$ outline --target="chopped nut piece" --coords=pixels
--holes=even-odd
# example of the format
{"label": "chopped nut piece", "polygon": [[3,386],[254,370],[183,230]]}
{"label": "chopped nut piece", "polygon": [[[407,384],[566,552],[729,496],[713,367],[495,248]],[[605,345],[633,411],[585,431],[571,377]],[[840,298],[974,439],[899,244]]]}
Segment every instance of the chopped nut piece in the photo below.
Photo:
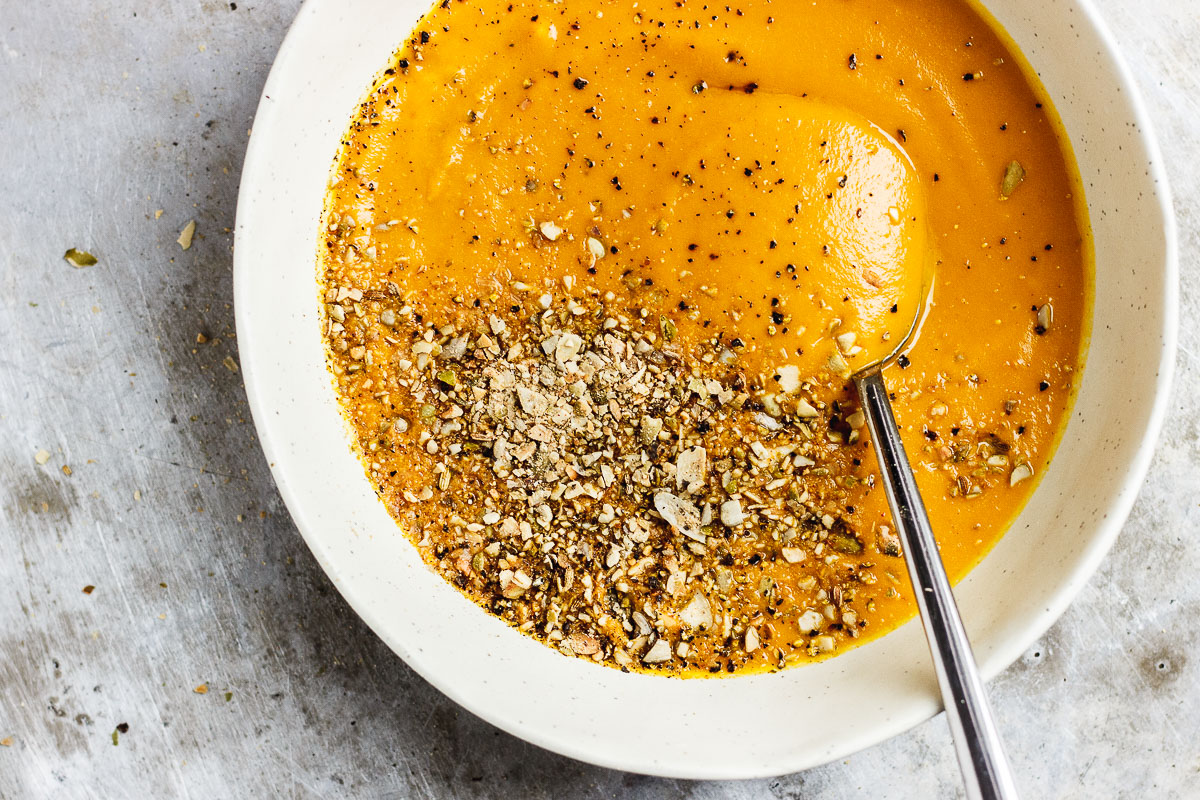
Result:
{"label": "chopped nut piece", "polygon": [[649,664],[657,664],[667,662],[672,659],[672,651],[669,642],[665,639],[660,638],[655,643],[647,652],[643,657],[643,662]]}
{"label": "chopped nut piece", "polygon": [[1018,161],[1014,160],[1007,165],[1001,182],[1000,193],[1002,198],[1007,198],[1011,196],[1019,184],[1022,183],[1026,175],[1024,168]]}
{"label": "chopped nut piece", "polygon": [[1045,303],[1037,309],[1037,333],[1040,335],[1048,331],[1052,325],[1054,312],[1053,307],[1050,303]]}
{"label": "chopped nut piece", "polygon": [[706,542],[706,536],[700,532],[700,513],[696,506],[668,492],[659,492],[653,496],[655,509],[671,527],[683,535],[702,543]]}
{"label": "chopped nut piece", "polygon": [[745,520],[740,501],[735,498],[721,504],[720,509],[720,519],[722,524],[728,527],[735,527],[742,524]]}
{"label": "chopped nut piece", "polygon": [[561,335],[554,349],[555,360],[560,364],[564,364],[572,360],[579,352],[582,346],[582,340],[578,335],[571,333]]}
{"label": "chopped nut piece", "polygon": [[639,422],[641,442],[645,445],[649,445],[656,441],[663,427],[663,420],[653,417],[649,417],[643,416]]}
{"label": "chopped nut piece", "polygon": [[803,561],[806,555],[804,550],[794,547],[781,547],[781,553],[785,561],[789,563],[799,563]]}
{"label": "chopped nut piece", "polygon": [[599,260],[605,257],[606,253],[603,243],[599,240],[593,237],[589,237],[586,241],[586,245],[589,253],[595,260]]}
{"label": "chopped nut piece", "polygon": [[532,578],[522,571],[518,570],[504,569],[499,574],[499,580],[502,593],[505,598],[514,599],[522,596],[532,585]]}
{"label": "chopped nut piece", "polygon": [[70,248],[64,254],[64,259],[74,267],[78,269],[92,266],[96,264],[97,260],[95,256],[88,252]]}
{"label": "chopped nut piece", "polygon": [[[798,366],[794,365],[785,365],[780,367],[776,370],[778,382],[781,390],[790,394],[796,392],[800,387],[801,383]],[[807,406],[807,401],[799,401]],[[815,409],[812,414],[815,415]]]}
{"label": "chopped nut piece", "polygon": [[806,399],[800,399],[797,404],[796,415],[802,418],[813,418],[819,416],[818,410],[811,405]]}
{"label": "chopped nut piece", "polygon": [[885,526],[880,526],[878,534],[878,551],[887,556],[897,557],[902,555],[901,541],[899,536],[891,532],[889,528]]}
{"label": "chopped nut piece", "polygon": [[797,624],[799,630],[805,632],[810,632],[820,630],[824,623],[825,619],[820,613],[810,609],[805,611],[799,616]]}
{"label": "chopped nut piece", "polygon": [[1024,462],[1015,466],[1010,475],[1009,486],[1014,486],[1023,481],[1032,477],[1034,473],[1033,468],[1027,463]]}
{"label": "chopped nut piece", "polygon": [[595,636],[579,632],[576,632],[567,637],[564,641],[568,648],[578,655],[592,655],[600,652],[600,640]]}
{"label": "chopped nut piece", "polygon": [[707,467],[706,452],[703,447],[695,446],[679,452],[676,463],[676,489],[688,488],[693,484],[700,484],[705,480]]}
{"label": "chopped nut piece", "polygon": [[466,353],[469,345],[469,336],[464,335],[452,339],[445,344],[440,355],[442,358],[453,361],[460,361]]}
{"label": "chopped nut piece", "polygon": [[753,417],[755,422],[767,430],[772,431],[778,431],[783,429],[783,425],[777,420],[769,414],[758,412]]}
{"label": "chopped nut piece", "polygon": [[842,377],[847,377],[851,374],[849,366],[840,352],[835,352],[828,358],[827,366],[833,373]]}
{"label": "chopped nut piece", "polygon": [[832,549],[838,552],[848,554],[860,554],[863,550],[862,542],[850,532],[842,530],[831,530],[826,543]]}
{"label": "chopped nut piece", "polygon": [[190,220],[181,231],[177,241],[182,250],[187,250],[191,247],[196,228],[196,221]]}
{"label": "chopped nut piece", "polygon": [[711,627],[713,620],[712,610],[709,602],[701,593],[697,592],[680,612],[679,617],[684,624],[692,628],[704,628]]}

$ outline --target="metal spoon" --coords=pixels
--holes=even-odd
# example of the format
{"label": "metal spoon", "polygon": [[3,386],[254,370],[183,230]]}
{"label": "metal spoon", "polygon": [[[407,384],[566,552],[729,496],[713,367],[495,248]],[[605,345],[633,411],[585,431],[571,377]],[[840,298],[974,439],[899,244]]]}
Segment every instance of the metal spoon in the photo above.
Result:
{"label": "metal spoon", "polygon": [[884,489],[903,544],[905,559],[932,656],[968,797],[984,800],[1016,800],[1017,792],[985,691],[914,476],[905,452],[881,372],[883,363],[877,363],[853,374],[882,474]]}

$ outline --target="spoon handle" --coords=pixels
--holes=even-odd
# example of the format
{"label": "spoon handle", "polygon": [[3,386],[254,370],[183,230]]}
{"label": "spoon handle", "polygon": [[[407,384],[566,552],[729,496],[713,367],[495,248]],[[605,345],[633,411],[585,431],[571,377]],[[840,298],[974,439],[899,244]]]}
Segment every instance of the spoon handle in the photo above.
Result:
{"label": "spoon handle", "polygon": [[880,370],[876,370],[854,377],[881,470],[885,492],[904,547],[904,554],[933,659],[955,747],[966,784],[968,798],[984,800],[1015,800],[1018,795],[976,664],[914,476],[906,455]]}

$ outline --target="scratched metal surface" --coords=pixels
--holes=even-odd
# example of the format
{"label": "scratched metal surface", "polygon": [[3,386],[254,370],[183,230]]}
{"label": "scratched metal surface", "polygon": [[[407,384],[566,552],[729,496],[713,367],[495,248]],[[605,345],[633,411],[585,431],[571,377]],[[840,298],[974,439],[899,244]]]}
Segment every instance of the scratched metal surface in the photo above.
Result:
{"label": "scratched metal surface", "polygon": [[[239,172],[258,94],[298,1],[152,2],[0,2],[0,797],[113,797],[920,798],[957,796],[959,781],[945,724],[941,717],[843,762],[781,779],[734,783],[694,783],[645,778],[586,766],[527,745],[464,713],[410,671],[358,621],[308,554],[277,494],[254,436],[239,375],[231,303],[231,246]],[[1026,797],[1194,797],[1200,794],[1200,637],[1195,619],[1200,559],[1200,279],[1196,272],[1200,225],[1200,11],[1192,0],[1101,0],[1152,109],[1170,163],[1182,232],[1185,311],[1174,411],[1142,496],[1114,552],[1065,617],[990,688]],[[91,250],[100,263],[77,271],[61,259],[68,246]],[[190,219],[197,221],[196,243],[185,253],[175,239]]]}

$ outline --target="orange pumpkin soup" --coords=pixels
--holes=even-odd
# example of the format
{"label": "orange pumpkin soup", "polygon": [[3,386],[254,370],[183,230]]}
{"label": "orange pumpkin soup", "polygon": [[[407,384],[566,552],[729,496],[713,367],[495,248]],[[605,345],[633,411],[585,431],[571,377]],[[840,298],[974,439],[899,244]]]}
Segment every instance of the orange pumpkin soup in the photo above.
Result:
{"label": "orange pumpkin soup", "polygon": [[358,107],[336,159],[321,230],[320,288],[330,371],[370,481],[428,564],[486,610],[564,653],[619,667],[690,675],[779,668],[833,654],[892,629],[914,613],[908,581],[850,373],[904,345],[884,372],[949,573],[959,579],[992,546],[1025,502],[1065,426],[1089,322],[1090,243],[1070,149],[1038,84],[1005,39],[963,0],[711,4],[657,0],[573,0],[569,3],[444,0],[424,18]]}

